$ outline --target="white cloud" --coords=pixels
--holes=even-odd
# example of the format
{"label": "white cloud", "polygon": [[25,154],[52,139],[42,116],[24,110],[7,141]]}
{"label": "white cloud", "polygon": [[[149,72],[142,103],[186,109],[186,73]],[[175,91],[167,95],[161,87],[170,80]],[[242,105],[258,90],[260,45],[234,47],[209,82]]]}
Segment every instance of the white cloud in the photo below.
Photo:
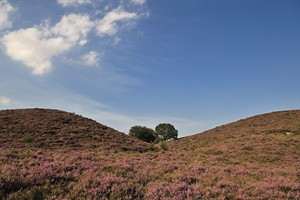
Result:
{"label": "white cloud", "polygon": [[70,14],[62,17],[62,19],[50,30],[54,33],[53,34],[64,37],[67,41],[73,44],[79,42],[79,44],[85,44],[86,42],[87,35],[90,31],[91,29],[94,25],[92,21],[90,21],[89,16],[85,15],[74,14]]}
{"label": "white cloud", "polygon": [[0,105],[7,105],[11,104],[12,101],[10,101],[12,100],[7,97],[5,96],[0,96]]}
{"label": "white cloud", "polygon": [[0,0],[0,30],[4,30],[5,29],[10,28],[12,27],[12,23],[10,19],[9,18],[10,14],[16,10],[7,0]]}
{"label": "white cloud", "polygon": [[120,5],[119,7],[109,12],[100,20],[98,22],[96,26],[96,30],[98,35],[101,36],[106,36],[104,35],[112,36],[116,34],[120,28],[120,25],[117,24],[121,22],[127,24],[134,22],[134,20],[138,18],[138,17],[137,13],[132,12],[128,12],[124,10]]}
{"label": "white cloud", "polygon": [[99,65],[100,57],[98,53],[94,51],[90,51],[90,52],[82,56],[81,55],[81,59],[83,63],[84,64],[90,66],[97,66]]}
{"label": "white cloud", "polygon": [[57,0],[57,3],[63,7],[74,6],[78,6],[86,4],[88,4],[92,3],[91,0]]}
{"label": "white cloud", "polygon": [[46,24],[36,27],[18,30],[10,32],[3,36],[2,41],[6,54],[14,60],[22,62],[23,64],[32,69],[33,73],[37,75],[42,75],[50,71],[52,67],[52,58],[70,50],[74,45],[83,45],[86,41],[87,35],[93,25],[88,16],[82,15],[70,14],[65,16],[52,28]]}
{"label": "white cloud", "polygon": [[131,0],[131,4],[132,3],[136,5],[142,5],[146,3],[146,0]]}
{"label": "white cloud", "polygon": [[13,60],[20,61],[28,67],[32,69],[34,74],[40,75],[50,71],[52,66],[51,59],[54,55],[58,55],[70,48],[70,45],[64,41],[62,37],[51,38],[47,39],[43,32],[37,28],[29,28],[27,29],[22,29],[15,31],[11,32],[4,36],[2,41],[4,45],[5,49],[7,55],[11,57]]}
{"label": "white cloud", "polygon": [[[117,33],[121,30],[132,28],[135,24],[136,20],[146,16],[145,14],[139,11],[133,12],[126,12],[123,7],[120,6],[105,13],[104,13],[102,18],[94,20],[90,19],[89,15],[85,14],[74,14],[74,13],[63,15],[59,22],[53,25],[46,21],[42,24],[33,26],[34,27],[20,29],[4,33],[0,41],[6,54],[13,60],[21,62],[27,67],[31,69],[33,74],[38,75],[43,75],[51,71],[52,69],[53,58],[57,57],[71,50],[73,47],[86,45],[88,42],[88,35],[92,30],[96,31],[96,34],[101,37],[108,36],[112,37],[113,41],[112,45],[118,44],[121,40]],[[100,58],[96,52],[91,51],[90,53],[81,57],[81,62],[83,62],[87,65],[98,65]],[[63,6],[76,5],[91,3],[91,0],[57,0],[58,3]],[[8,13],[15,9],[5,0],[0,1],[0,3],[6,6],[7,8],[0,8],[0,9],[9,11],[4,13]],[[7,19],[8,14],[6,14],[4,18],[1,11],[1,17],[7,22],[9,22]],[[5,27],[11,26],[9,24]]]}

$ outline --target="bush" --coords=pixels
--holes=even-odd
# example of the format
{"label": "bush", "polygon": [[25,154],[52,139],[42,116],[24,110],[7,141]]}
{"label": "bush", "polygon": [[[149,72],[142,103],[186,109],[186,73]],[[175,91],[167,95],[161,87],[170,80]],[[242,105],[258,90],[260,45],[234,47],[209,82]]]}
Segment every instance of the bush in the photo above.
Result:
{"label": "bush", "polygon": [[137,138],[143,141],[150,143],[155,141],[155,139],[156,139],[154,130],[151,129],[144,126],[145,127],[139,126],[135,126],[131,127],[131,128],[129,132],[129,135]]}
{"label": "bush", "polygon": [[168,150],[168,146],[167,146],[166,142],[161,142],[160,146],[162,150],[168,151],[166,150]]}
{"label": "bush", "polygon": [[23,138],[24,141],[28,143],[32,142],[34,138],[32,135],[28,134],[26,134]]}
{"label": "bush", "polygon": [[151,143],[148,147],[148,151],[155,152],[159,151],[158,150],[158,146],[157,148],[154,143]]}

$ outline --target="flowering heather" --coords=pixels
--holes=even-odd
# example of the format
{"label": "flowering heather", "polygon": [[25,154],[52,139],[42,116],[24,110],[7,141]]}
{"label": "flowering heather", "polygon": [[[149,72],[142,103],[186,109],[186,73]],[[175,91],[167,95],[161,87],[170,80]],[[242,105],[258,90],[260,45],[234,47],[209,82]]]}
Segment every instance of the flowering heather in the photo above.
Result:
{"label": "flowering heather", "polygon": [[[147,145],[132,138],[107,127],[100,130],[96,122],[92,122],[89,127],[89,120],[73,114],[50,110],[21,110],[19,111],[0,111],[0,199],[91,199],[148,199],[152,200],[207,199],[300,199],[300,111],[289,111],[272,113],[253,117],[215,128],[206,132],[167,143],[168,150],[146,151]],[[44,114],[41,121],[30,115],[30,111]],[[25,133],[33,136],[31,140],[24,140]],[[50,121],[46,120],[49,113]],[[41,142],[46,144],[41,146]]]}

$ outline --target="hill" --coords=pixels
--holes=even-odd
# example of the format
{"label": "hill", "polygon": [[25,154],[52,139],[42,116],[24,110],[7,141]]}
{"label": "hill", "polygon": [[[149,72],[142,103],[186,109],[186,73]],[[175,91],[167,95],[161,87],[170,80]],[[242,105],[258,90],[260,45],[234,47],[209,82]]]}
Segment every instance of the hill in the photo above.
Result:
{"label": "hill", "polygon": [[0,111],[0,143],[2,147],[28,148],[28,147],[57,149],[62,147],[75,149],[100,148],[109,149],[146,151],[147,144],[125,134],[104,125],[100,124],[95,121],[75,114],[57,110],[45,109],[17,109],[15,110],[4,110]]}
{"label": "hill", "polygon": [[278,138],[288,138],[284,136],[291,136],[300,135],[300,110],[292,110],[288,111],[282,111],[269,113],[258,115],[244,119],[239,120],[228,124],[219,126],[213,129],[197,134],[183,138],[172,143],[174,147],[179,148],[186,145],[183,143],[188,143],[188,145],[196,144],[198,145],[208,141],[205,139],[213,140],[218,143],[219,139],[234,138],[241,138],[246,139],[251,138],[264,138],[269,140],[273,137]]}
{"label": "hill", "polygon": [[235,122],[220,126],[202,133],[180,139],[176,141],[170,142],[169,147],[173,150],[173,154],[183,158],[190,165],[200,166],[202,170],[206,169],[205,173],[205,177],[193,174],[192,176],[200,182],[201,187],[210,193],[210,197],[216,198],[225,197],[233,199],[300,199],[300,110],[293,110],[291,111],[283,111],[264,114],[240,120]]}
{"label": "hill", "polygon": [[[61,143],[60,148],[54,143],[46,148],[25,143],[19,138],[16,147],[13,139],[0,139],[6,144],[0,146],[0,195],[5,199],[149,199],[154,200],[165,199],[300,199],[300,110],[277,112],[259,115],[228,124],[220,126],[202,133],[168,142],[162,147],[162,143],[149,149],[149,151],[128,151],[114,150],[107,148],[94,148],[86,142],[78,140],[82,145],[75,148],[67,142]],[[10,115],[10,123],[2,121],[5,117],[1,117],[1,128],[5,122],[5,127],[9,127],[14,131],[12,123],[19,120],[14,119],[19,116]],[[36,117],[30,124],[34,122],[33,128],[39,126],[41,118]],[[68,125],[77,126],[77,121]],[[119,145],[123,142],[113,141]],[[64,125],[65,129],[73,130]],[[10,134],[10,129],[4,132]],[[23,129],[30,125],[26,124]],[[12,137],[15,135],[6,135]],[[44,131],[48,131],[47,127]]]}

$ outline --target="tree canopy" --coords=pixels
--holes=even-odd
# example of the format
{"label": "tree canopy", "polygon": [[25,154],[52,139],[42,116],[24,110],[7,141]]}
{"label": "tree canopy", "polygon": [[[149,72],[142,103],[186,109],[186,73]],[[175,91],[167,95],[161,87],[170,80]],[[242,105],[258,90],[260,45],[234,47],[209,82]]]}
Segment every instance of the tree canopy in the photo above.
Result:
{"label": "tree canopy", "polygon": [[178,132],[172,124],[166,123],[162,123],[158,125],[157,125],[155,129],[155,132],[159,140],[165,141],[175,139],[179,138],[178,137]]}
{"label": "tree canopy", "polygon": [[148,128],[144,126],[133,126],[129,131],[129,135],[137,138],[143,141],[150,143],[155,141],[155,139],[156,139],[154,130],[153,130],[150,128]]}
{"label": "tree canopy", "polygon": [[146,126],[140,126],[136,125],[132,127],[131,128],[129,131],[129,135],[137,138],[143,141],[150,143],[157,143],[161,141],[163,141],[174,140],[178,138],[178,132],[172,124],[166,123],[162,123],[158,125],[157,125],[155,129],[155,132],[153,129],[145,127]]}

